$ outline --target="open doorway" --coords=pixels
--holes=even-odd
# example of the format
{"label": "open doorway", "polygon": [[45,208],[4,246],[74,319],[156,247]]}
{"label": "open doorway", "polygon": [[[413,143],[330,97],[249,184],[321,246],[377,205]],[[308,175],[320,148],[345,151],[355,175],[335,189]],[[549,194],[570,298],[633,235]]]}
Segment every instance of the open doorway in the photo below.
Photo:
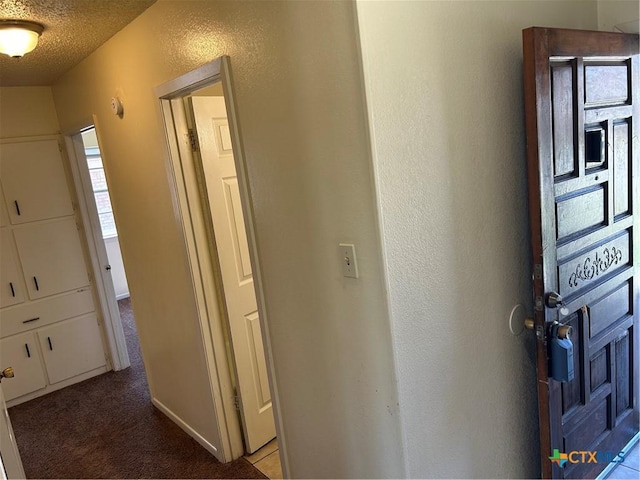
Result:
{"label": "open doorway", "polygon": [[117,371],[130,366],[130,345],[138,345],[138,341],[125,268],[119,244],[118,231],[109,193],[109,185],[100,149],[96,127],[90,126],[76,134],[72,138],[75,154],[71,160],[77,194],[85,223],[85,233],[95,274],[101,278],[96,283],[97,292],[103,306],[104,328],[112,357],[113,369]]}
{"label": "open doorway", "polygon": [[[247,453],[253,453],[275,436],[278,422],[276,391],[270,371],[268,326],[264,314],[259,263],[255,241],[246,172],[235,112],[227,57],[223,57],[157,88],[168,141],[169,168],[172,174],[173,194],[182,218],[196,296],[200,305],[200,322],[211,337],[205,340],[212,363],[218,365],[212,382],[217,382],[221,392],[216,403],[216,412],[221,431],[225,434],[232,456],[237,456],[238,448]],[[286,459],[282,437],[278,435],[279,449],[273,457]]]}
{"label": "open doorway", "polygon": [[212,266],[216,273],[216,287],[221,299],[220,308],[230,348],[234,385],[240,404],[240,412],[244,435],[245,451],[253,453],[275,437],[275,427],[262,337],[253,279],[253,271],[246,234],[244,213],[242,207],[224,96],[210,91],[222,86],[218,84],[198,91],[184,98],[188,124],[195,140],[192,159],[199,179],[198,185],[211,253]]}
{"label": "open doorway", "polygon": [[225,320],[224,324],[231,365],[233,366],[232,377],[242,425],[244,445],[250,459],[271,478],[282,476],[279,457],[269,382],[253,277],[253,272],[246,232],[244,211],[242,207],[225,100],[220,82],[198,90],[183,98],[187,122],[192,140],[193,160],[198,179],[198,189],[201,197],[213,265],[216,275],[216,289],[219,294],[221,314]]}
{"label": "open doorway", "polygon": [[[108,241],[118,234],[110,203],[108,186],[94,127],[70,136],[67,143],[78,208],[76,212],[82,219],[77,228],[85,233],[87,255],[90,259],[97,303],[101,303],[101,322],[114,366],[113,371],[10,408],[10,413],[27,478],[262,478],[260,472],[243,459],[222,465],[168,417],[153,408],[132,312],[128,299],[111,279],[117,259],[110,255]],[[124,349],[112,340],[122,337],[126,343]]]}
{"label": "open doorway", "polygon": [[111,274],[114,288],[115,298],[118,301],[128,298],[130,294],[118,238],[118,233],[109,194],[109,187],[103,164],[95,127],[91,127],[81,132],[86,162],[82,162],[83,173],[88,173],[96,208],[95,213],[98,218],[108,260],[108,270]]}

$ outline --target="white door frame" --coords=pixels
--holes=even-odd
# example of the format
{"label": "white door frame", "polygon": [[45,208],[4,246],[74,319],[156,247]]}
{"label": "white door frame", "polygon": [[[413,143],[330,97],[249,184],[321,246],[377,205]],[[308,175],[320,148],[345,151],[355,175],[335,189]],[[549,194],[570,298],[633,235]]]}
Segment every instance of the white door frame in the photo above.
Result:
{"label": "white door frame", "polygon": [[130,362],[126,342],[111,274],[106,268],[109,263],[96,206],[81,135],[81,131],[93,126],[96,130],[99,145],[101,145],[97,119],[94,115],[91,120],[84,122],[83,127],[74,129],[71,133],[65,134],[65,141],[76,197],[82,220],[83,228],[93,273],[92,277],[95,284],[106,341],[113,370],[117,371],[130,367]]}
{"label": "white door frame", "polygon": [[182,224],[198,305],[198,309],[209,371],[211,377],[217,417],[223,443],[224,458],[237,458],[238,448],[242,449],[242,431],[233,400],[232,366],[227,355],[224,333],[228,328],[220,314],[214,275],[203,215],[204,211],[202,207],[188,134],[183,98],[201,88],[222,81],[237,175],[252,266],[258,308],[271,391],[274,416],[284,477],[288,476],[288,461],[286,441],[283,432],[277,384],[274,371],[268,318],[264,308],[264,295],[261,266],[256,245],[255,223],[248,180],[247,169],[238,121],[230,67],[229,56],[223,56],[156,88],[154,93],[158,99],[159,114],[166,134],[165,153],[166,164],[174,205]]}
{"label": "white door frame", "polygon": [[[4,480],[9,479],[22,479],[26,478],[19,452],[7,410],[0,383],[0,479]],[[3,365],[1,368],[7,367]]]}

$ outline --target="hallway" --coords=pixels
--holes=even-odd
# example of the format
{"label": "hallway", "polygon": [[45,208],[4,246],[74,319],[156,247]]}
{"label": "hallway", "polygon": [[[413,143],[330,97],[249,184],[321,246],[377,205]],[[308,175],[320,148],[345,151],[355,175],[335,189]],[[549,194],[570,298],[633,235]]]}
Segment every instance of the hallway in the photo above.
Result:
{"label": "hallway", "polygon": [[120,372],[111,372],[8,409],[19,447],[27,478],[267,478],[243,458],[223,465],[151,404],[129,298],[118,301],[132,366]]}

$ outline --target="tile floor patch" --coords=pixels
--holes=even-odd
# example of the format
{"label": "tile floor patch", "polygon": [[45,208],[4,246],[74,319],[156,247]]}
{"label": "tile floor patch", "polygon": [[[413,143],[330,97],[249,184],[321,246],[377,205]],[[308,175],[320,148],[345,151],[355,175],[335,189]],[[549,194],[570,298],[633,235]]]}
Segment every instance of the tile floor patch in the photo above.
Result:
{"label": "tile floor patch", "polygon": [[632,448],[630,452],[628,452],[622,464],[623,466],[640,471],[640,441]]}
{"label": "tile floor patch", "polygon": [[283,477],[282,470],[280,462],[279,451],[276,451],[254,464],[255,469],[256,468],[266,475],[270,479],[282,479]]}
{"label": "tile floor patch", "polygon": [[272,453],[278,450],[278,444],[277,439],[274,439],[268,443],[257,451],[252,454],[244,456],[250,463],[254,464]]}
{"label": "tile floor patch", "polygon": [[639,472],[635,470],[626,467],[622,465],[620,465],[615,468],[607,478],[607,480],[628,480],[626,479],[638,480],[639,476]]}
{"label": "tile floor patch", "polygon": [[638,480],[640,477],[640,442],[637,442],[627,453],[623,462],[618,464],[606,477],[607,480],[624,480],[631,479]]}

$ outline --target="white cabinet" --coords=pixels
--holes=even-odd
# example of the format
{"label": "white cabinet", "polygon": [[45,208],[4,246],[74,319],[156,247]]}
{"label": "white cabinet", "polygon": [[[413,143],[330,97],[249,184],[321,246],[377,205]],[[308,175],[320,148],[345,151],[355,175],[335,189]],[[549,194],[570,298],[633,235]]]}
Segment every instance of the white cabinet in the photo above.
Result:
{"label": "white cabinet", "polygon": [[45,388],[46,383],[35,333],[29,332],[0,340],[0,364],[4,366],[10,366],[14,368],[15,377],[2,383],[3,392],[6,400],[10,400],[34,391]]}
{"label": "white cabinet", "polygon": [[2,384],[8,399],[14,405],[105,372],[107,364],[82,238],[78,228],[57,137],[48,136],[37,140],[0,143],[0,279],[0,365],[15,367],[15,378]]}
{"label": "white cabinet", "polygon": [[51,218],[73,215],[73,207],[71,202],[58,141],[54,139],[37,141],[0,144],[0,180],[2,184],[5,201],[11,223],[18,224]]}
{"label": "white cabinet", "polygon": [[77,228],[74,217],[68,217],[63,219],[14,228],[14,235],[25,280],[29,297],[35,299],[75,289],[89,284],[87,268]]}
{"label": "white cabinet", "polygon": [[87,314],[95,310],[92,292],[89,286],[76,291],[61,295],[52,296],[41,300],[28,302],[9,308],[3,309],[0,313],[0,321],[1,325],[0,334],[2,338],[18,334],[33,329],[43,327],[67,319]]}
{"label": "white cabinet", "polygon": [[0,227],[0,307],[4,307],[22,303],[24,300],[24,286],[21,273],[18,266],[15,252],[15,248],[11,231]]}
{"label": "white cabinet", "polygon": [[38,329],[38,335],[49,380],[53,384],[80,374],[100,367],[106,364],[100,332],[95,313]]}

